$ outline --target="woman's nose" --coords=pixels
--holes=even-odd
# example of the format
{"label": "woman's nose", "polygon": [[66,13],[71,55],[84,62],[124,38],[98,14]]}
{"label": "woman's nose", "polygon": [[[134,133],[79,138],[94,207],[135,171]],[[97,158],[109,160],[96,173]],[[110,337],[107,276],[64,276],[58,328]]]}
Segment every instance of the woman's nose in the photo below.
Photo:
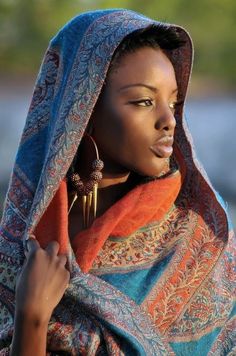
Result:
{"label": "woman's nose", "polygon": [[155,126],[156,129],[162,131],[167,131],[171,133],[169,134],[174,134],[174,132],[176,124],[176,120],[174,114],[170,108],[168,107],[166,108],[161,110],[161,112],[159,108],[157,115],[157,118]]}

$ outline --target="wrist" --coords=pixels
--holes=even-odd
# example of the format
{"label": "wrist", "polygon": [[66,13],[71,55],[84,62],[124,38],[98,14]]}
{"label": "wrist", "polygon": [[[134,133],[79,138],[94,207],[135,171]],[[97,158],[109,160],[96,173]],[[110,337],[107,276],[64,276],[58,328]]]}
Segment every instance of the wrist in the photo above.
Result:
{"label": "wrist", "polygon": [[38,313],[33,312],[29,309],[27,310],[21,309],[16,307],[15,316],[15,323],[22,325],[20,326],[27,325],[28,325],[35,329],[47,329],[50,318],[50,316],[42,315],[41,315]]}
{"label": "wrist", "polygon": [[14,327],[13,338],[12,342],[10,356],[30,356],[34,355],[41,356],[45,356],[46,354],[47,331],[48,327],[48,321],[44,318],[39,317],[23,311],[16,308],[15,314]]}

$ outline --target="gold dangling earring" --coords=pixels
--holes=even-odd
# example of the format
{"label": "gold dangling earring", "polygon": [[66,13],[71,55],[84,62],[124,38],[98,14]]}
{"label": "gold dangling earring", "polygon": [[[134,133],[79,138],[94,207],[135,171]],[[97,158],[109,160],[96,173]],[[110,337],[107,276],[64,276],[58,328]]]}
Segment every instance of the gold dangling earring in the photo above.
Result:
{"label": "gold dangling earring", "polygon": [[91,209],[92,211],[92,218],[95,219],[97,211],[97,199],[98,195],[97,193],[98,187],[98,183],[102,178],[102,174],[101,170],[103,169],[104,165],[103,161],[99,157],[97,146],[92,136],[86,134],[86,137],[90,138],[93,144],[95,151],[96,155],[96,159],[92,163],[92,168],[93,170],[89,176],[89,179],[85,182],[82,181],[78,173],[74,172],[68,177],[71,183],[76,192],[76,193],[70,206],[68,213],[69,214],[74,204],[78,197],[82,197],[82,206],[83,220],[84,228],[87,228],[89,226],[91,219]]}

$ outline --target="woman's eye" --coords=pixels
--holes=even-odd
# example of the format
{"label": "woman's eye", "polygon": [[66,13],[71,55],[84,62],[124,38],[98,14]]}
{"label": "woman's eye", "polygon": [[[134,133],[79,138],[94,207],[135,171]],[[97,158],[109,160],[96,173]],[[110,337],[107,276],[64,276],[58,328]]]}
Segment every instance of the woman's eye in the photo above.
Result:
{"label": "woman's eye", "polygon": [[175,102],[171,102],[169,105],[170,109],[172,110],[176,110],[177,107],[183,104],[183,101],[173,101]]}
{"label": "woman's eye", "polygon": [[143,99],[138,101],[132,102],[132,103],[138,106],[147,107],[147,106],[151,106],[153,105],[153,101],[150,99]]}
{"label": "woman's eye", "polygon": [[176,108],[177,102],[173,102],[169,104],[170,109],[175,110]]}

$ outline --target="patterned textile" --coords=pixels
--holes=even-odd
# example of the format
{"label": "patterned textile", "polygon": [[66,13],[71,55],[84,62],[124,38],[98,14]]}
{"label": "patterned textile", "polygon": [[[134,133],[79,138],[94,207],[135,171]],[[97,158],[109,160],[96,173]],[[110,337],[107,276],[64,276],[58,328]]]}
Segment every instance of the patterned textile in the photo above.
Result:
{"label": "patterned textile", "polygon": [[[61,301],[54,311],[49,324],[47,346],[48,354],[87,355],[236,355],[235,341],[236,319],[233,301],[235,294],[235,247],[234,236],[222,200],[212,187],[203,169],[195,157],[191,138],[183,118],[183,105],[177,108],[174,154],[179,157],[180,171],[172,176],[138,186],[113,206],[85,232],[88,244],[78,234],[71,247],[68,236],[67,199],[65,175],[74,157],[104,82],[111,58],[116,48],[125,36],[138,29],[145,28],[157,22],[128,10],[115,9],[85,13],[71,20],[51,41],[40,70],[16,159],[6,199],[0,232],[0,355],[8,355],[12,337],[15,304],[14,295],[16,277],[24,261],[24,241],[34,230],[42,246],[56,237],[60,243],[60,251],[68,253],[71,276],[70,284]],[[192,43],[186,31],[180,27],[173,26],[185,42],[183,47],[167,53],[174,66],[179,90],[179,99],[184,101],[191,71],[192,55]],[[164,194],[157,196],[161,186],[162,191],[171,192],[168,202]],[[44,224],[52,213],[55,224]],[[40,233],[47,228],[47,241],[40,237]],[[95,255],[91,256],[91,245],[97,247]],[[129,209],[134,199],[138,199],[133,208]],[[153,197],[152,201],[147,204],[147,197]]]}

